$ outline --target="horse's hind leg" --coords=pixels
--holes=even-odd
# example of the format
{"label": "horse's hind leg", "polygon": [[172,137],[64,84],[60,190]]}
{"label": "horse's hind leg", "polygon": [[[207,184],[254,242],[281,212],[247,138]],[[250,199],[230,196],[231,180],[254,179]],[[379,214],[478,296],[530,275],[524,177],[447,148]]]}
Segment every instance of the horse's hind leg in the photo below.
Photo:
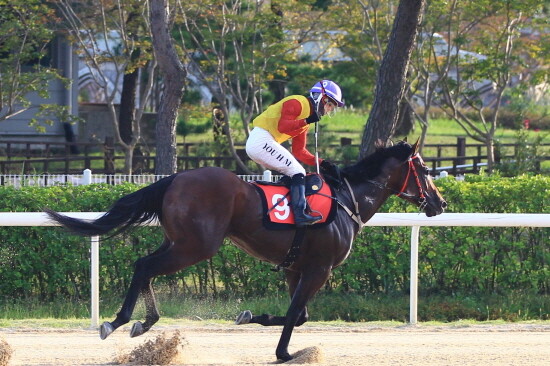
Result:
{"label": "horse's hind leg", "polygon": [[173,273],[210,257],[214,255],[223,242],[223,239],[207,241],[209,244],[199,236],[192,236],[187,239],[171,243],[166,240],[161,248],[151,255],[141,258],[136,262],[133,277],[125,299],[120,311],[113,322],[106,322],[101,325],[100,330],[100,336],[103,340],[119,327],[129,322],[137,301],[140,292],[144,293],[147,312],[146,321],[132,329],[132,336],[141,335],[146,331],[157,321],[159,316],[150,284],[152,279],[157,276]]}
{"label": "horse's hind leg", "polygon": [[131,337],[136,337],[145,333],[160,319],[160,315],[158,311],[155,297],[153,289],[151,284],[152,280],[149,280],[149,283],[144,286],[141,291],[141,294],[144,300],[146,311],[145,322],[138,321],[134,323],[131,329],[130,334]]}
{"label": "horse's hind leg", "polygon": [[[146,310],[145,322],[136,321],[132,327],[130,334],[131,337],[136,337],[145,333],[160,319],[160,315],[158,311],[157,305],[154,292],[152,285],[152,278],[141,288],[141,295],[144,301]],[[162,246],[150,255],[151,256],[159,255],[158,254],[167,250],[173,243],[166,239]]]}

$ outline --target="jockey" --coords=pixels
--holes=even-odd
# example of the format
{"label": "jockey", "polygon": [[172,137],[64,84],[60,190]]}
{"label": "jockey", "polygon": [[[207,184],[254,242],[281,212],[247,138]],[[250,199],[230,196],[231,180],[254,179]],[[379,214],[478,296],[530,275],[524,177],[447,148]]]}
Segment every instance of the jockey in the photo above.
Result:
{"label": "jockey", "polygon": [[[323,217],[309,215],[305,211],[306,207],[305,192],[305,176],[306,172],[298,160],[309,165],[316,166],[315,156],[306,149],[306,139],[310,124],[318,122],[322,116],[334,114],[338,107],[344,106],[341,89],[335,82],[328,80],[322,80],[314,85],[310,90],[310,96],[295,95],[289,96],[270,106],[253,120],[254,127],[250,134],[246,143],[246,151],[251,159],[269,169],[277,171],[291,177],[290,193],[291,197],[291,205],[294,215],[296,226],[301,227],[319,222]],[[330,161],[319,159],[320,166],[328,175],[339,176],[338,168]],[[280,144],[290,139],[292,143],[292,154]]]}

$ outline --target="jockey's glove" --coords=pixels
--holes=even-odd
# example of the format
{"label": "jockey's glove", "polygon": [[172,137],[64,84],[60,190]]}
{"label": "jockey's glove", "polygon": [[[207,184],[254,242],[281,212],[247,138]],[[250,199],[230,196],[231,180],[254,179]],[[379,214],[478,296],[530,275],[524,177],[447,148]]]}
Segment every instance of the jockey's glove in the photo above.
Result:
{"label": "jockey's glove", "polygon": [[317,113],[315,111],[313,114],[305,119],[306,123],[309,124],[318,122],[320,119]]}

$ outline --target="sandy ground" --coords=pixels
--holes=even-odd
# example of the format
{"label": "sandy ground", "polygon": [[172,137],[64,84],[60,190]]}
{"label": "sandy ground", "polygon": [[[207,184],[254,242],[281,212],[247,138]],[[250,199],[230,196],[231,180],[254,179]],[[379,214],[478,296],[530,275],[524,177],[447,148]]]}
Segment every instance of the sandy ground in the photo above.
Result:
{"label": "sandy ground", "polygon": [[[291,340],[289,351],[293,353],[308,347],[318,347],[324,356],[324,364],[329,365],[479,365],[550,365],[550,324],[537,324],[472,325],[456,326],[383,326],[365,325],[347,326],[305,325],[296,329]],[[14,350],[10,365],[112,365],[117,354],[129,352],[148,339],[153,339],[163,332],[168,335],[178,329],[185,340],[183,358],[178,364],[201,365],[263,365],[276,363],[274,354],[281,328],[267,328],[256,325],[203,325],[189,326],[157,326],[144,336],[131,339],[128,335],[129,328],[119,329],[106,340],[101,341],[96,330],[16,329],[0,328],[0,337],[6,340]]]}

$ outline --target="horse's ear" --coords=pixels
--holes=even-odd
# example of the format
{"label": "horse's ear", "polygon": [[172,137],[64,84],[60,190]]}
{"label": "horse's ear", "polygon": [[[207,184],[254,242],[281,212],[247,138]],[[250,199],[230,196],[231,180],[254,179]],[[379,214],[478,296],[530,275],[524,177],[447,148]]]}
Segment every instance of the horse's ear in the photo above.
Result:
{"label": "horse's ear", "polygon": [[420,139],[419,137],[413,146],[412,144],[413,151],[412,155],[414,155],[418,153],[419,147],[419,143]]}
{"label": "horse's ear", "polygon": [[407,142],[407,137],[404,137],[403,142]]}

